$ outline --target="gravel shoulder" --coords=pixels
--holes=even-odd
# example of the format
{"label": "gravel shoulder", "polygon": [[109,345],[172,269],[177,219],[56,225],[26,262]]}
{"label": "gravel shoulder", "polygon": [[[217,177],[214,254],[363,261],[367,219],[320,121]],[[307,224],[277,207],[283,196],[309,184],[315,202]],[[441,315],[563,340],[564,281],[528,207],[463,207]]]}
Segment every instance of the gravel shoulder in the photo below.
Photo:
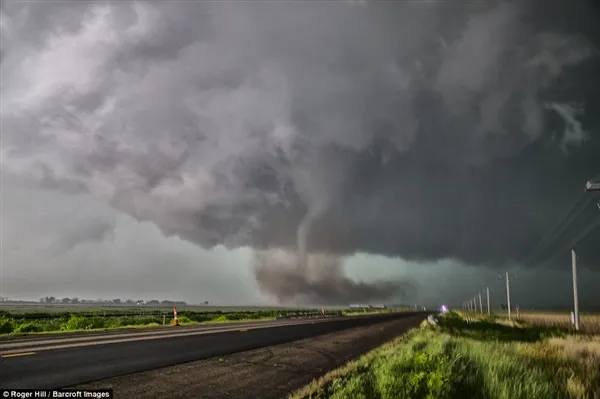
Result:
{"label": "gravel shoulder", "polygon": [[82,389],[114,388],[115,398],[136,397],[148,399],[179,398],[279,399],[284,398],[313,380],[406,332],[410,328],[417,327],[424,316],[412,316],[367,327],[360,327],[281,345],[168,367],[160,369],[107,379],[74,387]]}

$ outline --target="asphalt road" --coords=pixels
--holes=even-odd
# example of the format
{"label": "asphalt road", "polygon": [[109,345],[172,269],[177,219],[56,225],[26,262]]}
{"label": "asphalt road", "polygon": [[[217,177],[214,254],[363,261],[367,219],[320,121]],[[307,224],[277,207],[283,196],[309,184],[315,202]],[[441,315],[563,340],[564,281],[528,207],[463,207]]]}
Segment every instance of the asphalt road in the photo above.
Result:
{"label": "asphalt road", "polygon": [[140,335],[107,340],[87,340],[83,342],[73,342],[67,337],[64,344],[54,342],[25,348],[3,351],[0,360],[0,389],[20,388],[37,389],[56,389],[121,375],[149,370],[202,359],[280,344],[356,327],[372,325],[389,320],[407,317],[417,314],[427,313],[411,313],[383,314],[355,317],[296,321],[292,323],[274,323],[270,325],[254,326],[239,326],[200,331],[184,331],[174,334]]}
{"label": "asphalt road", "polygon": [[[220,332],[243,329],[273,327],[285,325],[294,325],[306,323],[307,319],[302,320],[277,320],[231,323],[221,323],[210,325],[192,325],[173,327],[126,329],[128,330],[111,330],[100,332],[86,332],[40,335],[34,335],[22,337],[14,336],[3,337],[0,341],[0,356],[31,350],[37,350],[76,345],[82,346],[87,345],[93,345],[101,343],[142,340],[178,336],[203,334],[213,332]],[[327,318],[312,318],[310,322],[327,322]]]}
{"label": "asphalt road", "polygon": [[[72,338],[102,338],[110,336],[114,337],[132,334],[141,334],[173,332],[172,326],[168,325],[166,326],[136,328],[127,328],[111,329],[103,331],[52,332],[42,335],[36,334],[7,336],[0,338],[0,349],[7,343],[49,340]],[[282,323],[300,320],[306,320],[306,318],[302,319],[285,319],[263,320],[251,321],[229,322],[210,324],[200,324],[181,325],[177,327],[177,331],[232,327],[244,325],[261,325],[267,323]],[[314,318],[310,320],[322,320],[322,318]],[[335,316],[328,316],[329,319]]]}

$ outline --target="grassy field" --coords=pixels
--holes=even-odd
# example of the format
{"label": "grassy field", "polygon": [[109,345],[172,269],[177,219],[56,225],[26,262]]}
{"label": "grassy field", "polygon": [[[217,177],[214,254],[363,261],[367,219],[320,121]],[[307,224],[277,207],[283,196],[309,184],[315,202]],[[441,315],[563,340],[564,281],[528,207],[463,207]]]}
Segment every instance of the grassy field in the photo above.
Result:
{"label": "grassy field", "polygon": [[[62,332],[68,332],[132,328],[157,327],[164,325],[172,325],[173,321],[172,307],[146,308],[119,306],[99,307],[71,305],[54,305],[50,308],[43,306],[36,306],[3,308],[11,311],[0,310],[0,335],[32,334]],[[323,317],[322,309],[259,308],[235,307],[224,308],[197,306],[180,306],[178,310],[178,322],[182,325],[271,320],[282,318],[292,318]],[[325,309],[325,317],[339,317],[365,313],[348,309],[344,310],[329,308]],[[385,310],[370,310],[366,313],[376,313],[396,311],[401,309],[387,309]]]}
{"label": "grassy field", "polygon": [[337,398],[359,399],[424,398],[515,399],[600,398],[600,337],[571,335],[567,329],[541,326],[516,327],[491,319],[475,319],[470,314],[466,320],[463,315],[452,312],[441,318],[438,325],[431,325],[427,322],[391,343],[368,354],[356,361],[323,377],[292,396],[293,399],[314,399]]}
{"label": "grassy field", "polygon": [[[527,323],[540,326],[553,327],[563,327],[568,328],[571,324],[571,316],[568,314],[540,313],[535,313],[527,313],[519,314],[518,320]],[[580,317],[580,325],[582,330],[588,333],[600,334],[600,315],[594,314],[582,314]]]}
{"label": "grassy field", "polygon": [[[572,328],[571,317],[568,312],[559,312],[541,311],[539,312],[533,311],[512,312],[512,318],[517,322],[524,325],[529,325],[553,328]],[[580,315],[580,327],[583,332],[593,334],[600,334],[600,314],[594,313],[584,313]],[[507,312],[498,312],[494,315],[504,318],[507,318]]]}

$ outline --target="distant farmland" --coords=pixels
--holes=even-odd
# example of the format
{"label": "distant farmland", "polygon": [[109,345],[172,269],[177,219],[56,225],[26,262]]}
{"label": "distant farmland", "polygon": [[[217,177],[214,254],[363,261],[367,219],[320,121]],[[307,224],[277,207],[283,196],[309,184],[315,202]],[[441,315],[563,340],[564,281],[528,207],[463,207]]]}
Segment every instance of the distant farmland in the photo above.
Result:
{"label": "distant farmland", "polygon": [[[21,334],[99,330],[140,327],[154,327],[167,326],[173,324],[173,312],[169,309],[139,309],[123,307],[111,307],[106,309],[87,307],[79,307],[74,310],[72,306],[59,308],[49,312],[44,308],[31,308],[24,311],[0,311],[0,334]],[[313,309],[299,310],[270,310],[262,309],[244,310],[231,308],[227,311],[202,309],[200,312],[187,309],[178,311],[178,324],[228,323],[228,322],[274,320],[280,318],[337,317],[344,316],[341,311],[329,311],[324,314]]]}
{"label": "distant farmland", "polygon": [[[147,305],[89,303],[81,304],[62,304],[22,303],[14,304],[0,303],[0,310],[7,311],[13,313],[44,312],[98,312],[107,311],[134,312],[147,311],[172,312],[173,306],[179,311],[210,312],[220,311],[225,312],[252,312],[264,310],[272,311],[279,310],[290,310],[303,309],[299,307],[284,307],[252,306],[219,306],[207,305],[171,304]],[[340,309],[340,307],[328,307],[328,309]]]}
{"label": "distant farmland", "polygon": [[[0,308],[0,335],[82,331],[127,328],[156,327],[172,325],[174,316],[172,305],[138,306],[111,304],[9,304],[4,303]],[[177,304],[178,324],[225,323],[247,321],[259,321],[281,319],[335,317],[353,316],[358,311],[345,308],[294,308],[247,306],[232,307]],[[358,312],[362,313],[398,311],[411,309],[375,309]]]}

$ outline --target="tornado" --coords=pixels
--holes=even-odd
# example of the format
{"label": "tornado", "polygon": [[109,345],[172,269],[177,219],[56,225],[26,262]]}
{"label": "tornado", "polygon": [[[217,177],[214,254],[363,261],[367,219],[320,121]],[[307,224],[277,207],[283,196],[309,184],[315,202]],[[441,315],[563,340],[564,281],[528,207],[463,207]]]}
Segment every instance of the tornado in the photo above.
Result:
{"label": "tornado", "polygon": [[322,215],[327,209],[327,201],[320,201],[309,207],[308,211],[303,218],[297,228],[297,248],[298,266],[299,270],[306,270],[308,259],[308,250],[307,246],[308,240],[308,236],[312,227],[314,220]]}
{"label": "tornado", "polygon": [[311,205],[299,224],[297,228],[297,247],[295,252],[282,249],[255,250],[254,270],[259,289],[265,294],[277,300],[280,304],[289,305],[347,305],[353,302],[365,302],[395,300],[403,300],[414,293],[415,285],[408,281],[387,281],[365,282],[355,281],[346,275],[344,269],[344,258],[338,255],[323,253],[310,254],[308,250],[308,239],[314,224],[328,210],[328,201],[322,200]]}

